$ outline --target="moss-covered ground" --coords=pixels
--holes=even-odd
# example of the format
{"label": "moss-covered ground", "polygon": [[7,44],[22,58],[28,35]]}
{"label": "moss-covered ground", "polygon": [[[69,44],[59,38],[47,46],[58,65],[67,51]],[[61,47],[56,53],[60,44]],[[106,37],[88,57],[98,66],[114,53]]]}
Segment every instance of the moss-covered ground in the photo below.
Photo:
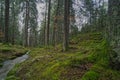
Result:
{"label": "moss-covered ground", "polygon": [[14,59],[15,58],[20,56],[26,53],[27,49],[23,47],[17,45],[13,45],[15,46],[8,44],[10,45],[0,43],[0,67],[1,67],[3,62],[6,60]]}
{"label": "moss-covered ground", "polygon": [[120,71],[115,70],[111,69],[111,68],[109,64],[110,61],[109,56],[109,48],[106,41],[101,34],[102,33],[89,33],[87,34],[80,34],[73,38],[70,42],[70,50],[66,52],[62,52],[60,45],[55,48],[57,49],[49,48],[32,48],[30,54],[29,53],[30,58],[26,61],[23,63],[16,65],[16,67],[10,71],[6,80],[120,80]]}

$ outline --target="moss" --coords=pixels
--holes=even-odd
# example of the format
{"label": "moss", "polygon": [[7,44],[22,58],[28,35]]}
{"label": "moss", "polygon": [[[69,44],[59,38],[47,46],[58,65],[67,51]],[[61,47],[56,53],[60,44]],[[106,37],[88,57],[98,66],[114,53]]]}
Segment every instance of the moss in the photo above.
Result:
{"label": "moss", "polygon": [[[94,33],[80,34],[76,36],[78,37],[74,37],[70,43],[70,47],[74,47],[67,52],[61,52],[61,45],[58,45],[55,50],[53,47],[37,48],[32,48],[31,51],[29,60],[21,64],[16,68],[15,68],[9,73],[8,78],[13,76],[13,78],[17,75],[20,79],[21,80],[24,78],[27,80],[40,80],[38,79],[45,80],[119,80],[120,78],[120,72],[118,71],[112,70],[109,65],[109,48],[106,41],[102,36],[101,33],[97,32],[98,33]],[[14,76],[12,75],[16,75]],[[76,49],[73,49],[74,48]]]}
{"label": "moss", "polygon": [[8,77],[7,76],[6,80],[20,80],[20,79],[13,75]]}
{"label": "moss", "polygon": [[99,74],[98,73],[93,71],[90,71],[86,73],[85,74],[82,78],[81,80],[98,80],[99,78]]}
{"label": "moss", "polygon": [[[47,79],[58,80],[60,75],[60,71],[62,71],[58,68],[60,67],[60,63],[55,63],[57,64],[53,64],[50,68],[50,66],[46,68],[42,76],[46,78]],[[51,75],[52,73],[52,77]]]}
{"label": "moss", "polygon": [[0,61],[0,67],[4,66],[3,65]]}
{"label": "moss", "polygon": [[6,60],[16,59],[14,58],[21,56],[27,52],[25,51],[27,51],[29,50],[25,48],[17,45],[13,45],[15,46],[8,44],[10,45],[0,43],[0,67],[4,66],[3,65],[3,62]]}
{"label": "moss", "polygon": [[17,77],[16,76],[17,70],[19,70],[19,68],[20,64],[16,64],[14,68],[15,69],[12,69],[10,73],[9,72],[7,76],[9,76],[5,79],[8,80],[21,80]]}
{"label": "moss", "polygon": [[6,48],[1,48],[0,51],[3,53],[8,53],[14,51],[10,48],[4,47]]}

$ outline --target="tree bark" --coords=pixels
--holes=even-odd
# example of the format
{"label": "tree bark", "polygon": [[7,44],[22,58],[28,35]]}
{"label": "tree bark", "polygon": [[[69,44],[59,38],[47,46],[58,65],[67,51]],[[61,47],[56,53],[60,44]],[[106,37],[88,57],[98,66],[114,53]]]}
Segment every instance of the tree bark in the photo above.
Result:
{"label": "tree bark", "polygon": [[45,9],[46,9],[45,14],[45,22],[44,26],[43,39],[43,45],[46,45],[46,34],[47,22],[47,7],[48,3],[47,5],[47,0],[46,0],[46,4]]}
{"label": "tree bark", "polygon": [[46,43],[45,41],[46,45],[49,45],[49,31],[50,25],[50,21],[51,9],[51,0],[49,0],[48,11],[48,21],[46,31]]}
{"label": "tree bark", "polygon": [[64,8],[64,28],[63,41],[63,51],[67,51],[69,47],[69,22],[70,8],[70,0],[65,0],[64,5],[65,5]]}
{"label": "tree bark", "polygon": [[13,23],[12,36],[12,43],[14,46],[15,42],[15,4],[13,2]]}
{"label": "tree bark", "polygon": [[9,41],[9,0],[5,0],[5,43],[8,43]]}
{"label": "tree bark", "polygon": [[29,0],[26,0],[26,13],[25,26],[25,45],[26,47],[29,46],[28,37],[28,32],[29,20]]}
{"label": "tree bark", "polygon": [[58,25],[57,27],[58,23],[57,25],[58,21],[57,17],[60,16],[59,13],[60,1],[61,0],[57,0],[57,6],[55,7],[57,7],[55,11],[54,21],[53,34],[53,44],[56,49],[57,41],[57,35]]}

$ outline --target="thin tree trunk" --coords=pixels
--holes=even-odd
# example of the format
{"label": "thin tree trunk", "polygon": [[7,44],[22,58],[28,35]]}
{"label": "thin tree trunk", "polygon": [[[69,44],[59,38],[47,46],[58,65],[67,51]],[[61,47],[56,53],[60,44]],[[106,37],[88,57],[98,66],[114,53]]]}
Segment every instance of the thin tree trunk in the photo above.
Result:
{"label": "thin tree trunk", "polygon": [[25,26],[25,46],[27,47],[29,45],[28,42],[28,32],[29,20],[29,0],[26,0],[26,13]]}
{"label": "thin tree trunk", "polygon": [[14,41],[15,38],[15,12],[14,8],[15,10],[14,6],[14,2],[13,5],[13,23],[12,36],[12,43],[14,46],[15,40]]}
{"label": "thin tree trunk", "polygon": [[43,39],[43,44],[46,45],[46,34],[47,22],[47,7],[48,3],[47,5],[47,0],[46,1],[46,5],[45,10],[46,8],[45,15],[45,22],[44,26]]}
{"label": "thin tree trunk", "polygon": [[48,21],[46,31],[46,45],[49,45],[49,31],[50,25],[50,21],[51,9],[51,0],[49,0],[48,13]]}
{"label": "thin tree trunk", "polygon": [[53,32],[53,44],[55,48],[57,44],[57,25],[58,19],[57,21],[57,16],[60,16],[58,15],[59,11],[58,13],[59,9],[60,3],[59,5],[60,1],[61,0],[58,0],[57,5],[57,6],[54,18],[55,19],[54,23]]}
{"label": "thin tree trunk", "polygon": [[9,0],[5,0],[5,43],[8,43],[9,41],[9,34],[8,36],[9,32]]}

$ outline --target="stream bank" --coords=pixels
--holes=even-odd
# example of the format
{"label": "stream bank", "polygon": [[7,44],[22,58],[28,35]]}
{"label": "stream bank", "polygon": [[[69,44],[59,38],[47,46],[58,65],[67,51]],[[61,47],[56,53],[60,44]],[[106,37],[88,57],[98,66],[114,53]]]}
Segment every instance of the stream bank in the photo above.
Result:
{"label": "stream bank", "polygon": [[28,53],[30,52],[27,52],[27,54],[23,55],[12,60],[8,60],[4,62],[2,68],[0,68],[0,80],[5,80],[6,77],[9,72],[15,65],[23,62],[29,58]]}

